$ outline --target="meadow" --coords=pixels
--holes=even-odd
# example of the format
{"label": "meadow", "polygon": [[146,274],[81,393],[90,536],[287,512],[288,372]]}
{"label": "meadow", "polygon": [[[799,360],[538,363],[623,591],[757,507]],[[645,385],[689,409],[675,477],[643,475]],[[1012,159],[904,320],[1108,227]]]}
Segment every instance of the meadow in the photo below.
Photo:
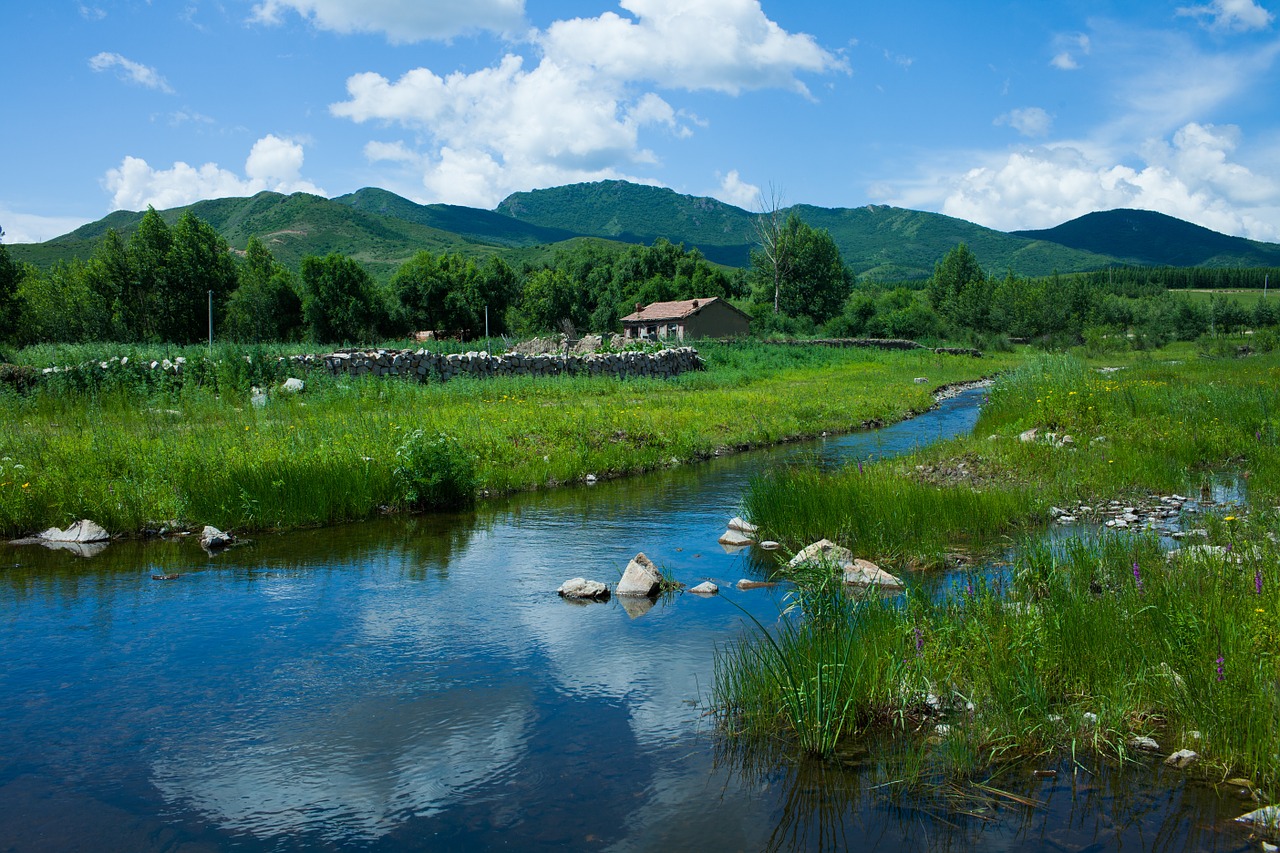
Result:
{"label": "meadow", "polygon": [[[1015,363],[1009,354],[981,360],[920,351],[905,353],[707,342],[699,345],[708,369],[666,381],[576,377],[416,382],[307,373],[305,393],[293,396],[272,390],[262,408],[250,404],[251,386],[277,387],[283,375],[274,357],[288,350],[224,347],[203,363],[204,348],[94,352],[93,358],[130,354],[130,365],[87,383],[78,373],[45,379],[35,390],[0,394],[0,531],[12,538],[88,516],[115,534],[210,524],[239,533],[352,521],[381,513],[444,506],[421,493],[432,472],[421,467],[446,459],[480,498],[582,480],[589,473],[601,478],[623,476],[780,441],[899,420],[932,406],[931,388],[996,372]],[[86,349],[23,352],[18,360],[37,365],[78,362]],[[188,356],[188,369],[180,380],[135,366],[142,360]]]}
{"label": "meadow", "polygon": [[[909,580],[907,594],[894,600],[848,593],[830,565],[792,574],[791,613],[726,648],[719,658],[715,692],[725,733],[744,742],[781,742],[808,755],[831,756],[871,731],[902,736],[912,744],[907,782],[933,772],[966,776],[1026,756],[1131,755],[1144,749],[1137,737],[1153,737],[1162,756],[1187,747],[1201,756],[1193,771],[1218,781],[1241,776],[1266,799],[1280,780],[1280,585],[1276,475],[1280,460],[1280,357],[1210,359],[1180,349],[1127,357],[1114,372],[1065,354],[1030,359],[999,378],[972,436],[936,445],[904,458],[824,473],[805,467],[782,469],[755,481],[746,500],[750,519],[793,551],[822,535],[897,570]],[[1134,531],[1061,538],[1043,536],[1053,504],[1141,500],[1153,495],[1198,495],[1226,477],[1242,485],[1243,507],[1191,516],[1185,526],[1203,530],[1173,555],[1154,533]],[[949,553],[984,551],[998,559],[954,574],[941,591],[918,566],[941,567]],[[1074,437],[1069,444],[1043,440],[1045,431]],[[1028,429],[1039,429],[1041,441],[1019,440]]]}

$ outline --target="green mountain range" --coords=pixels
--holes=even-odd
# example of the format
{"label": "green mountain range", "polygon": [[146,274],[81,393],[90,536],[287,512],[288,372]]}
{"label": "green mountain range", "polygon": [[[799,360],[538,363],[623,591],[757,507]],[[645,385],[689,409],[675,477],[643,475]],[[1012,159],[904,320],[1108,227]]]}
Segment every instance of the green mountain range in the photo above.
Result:
{"label": "green mountain range", "polygon": [[[470,256],[500,255],[516,266],[543,261],[559,247],[585,238],[646,245],[660,238],[697,248],[710,260],[728,266],[746,266],[755,241],[754,213],[719,201],[621,181],[601,181],[512,194],[492,211],[452,205],[421,205],[382,189],[368,188],[333,199],[304,194],[260,193],[252,197],[211,200],[160,212],[170,224],[188,210],[211,224],[235,250],[242,251],[251,235],[263,240],[282,263],[295,268],[303,256],[338,251],[356,258],[384,281],[417,250],[454,251]],[[926,278],[940,259],[959,242],[966,243],[990,272],[1031,275],[1092,270],[1119,263],[1182,266],[1280,266],[1280,246],[1226,236],[1162,214],[1126,210],[1094,213],[1049,230],[1005,233],[944,215],[878,205],[849,209],[798,205],[788,209],[811,226],[829,231],[847,263],[859,277],[885,281]],[[127,238],[143,216],[138,212],[118,211],[52,241],[10,246],[15,257],[42,267],[73,258],[87,258],[106,229],[116,228]]]}
{"label": "green mountain range", "polygon": [[1246,266],[1280,266],[1280,245],[1230,236],[1157,212],[1128,209],[1090,213],[1050,229],[1035,231],[1015,231],[1015,235],[1052,242],[1065,246],[1114,257],[1124,262],[1143,265],[1227,267]]}

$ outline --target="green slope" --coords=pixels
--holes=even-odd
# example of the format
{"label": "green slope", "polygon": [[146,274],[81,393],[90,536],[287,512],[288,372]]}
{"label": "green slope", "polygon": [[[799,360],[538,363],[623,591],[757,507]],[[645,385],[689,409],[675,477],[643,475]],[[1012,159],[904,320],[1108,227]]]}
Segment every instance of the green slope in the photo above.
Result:
{"label": "green slope", "polygon": [[1280,266],[1280,245],[1230,236],[1157,212],[1128,209],[1118,209],[1087,214],[1051,229],[1013,232],[1019,235],[1114,257],[1124,262],[1146,265],[1228,267]]}
{"label": "green slope", "polygon": [[802,205],[791,208],[809,226],[828,230],[848,265],[861,277],[886,281],[929,277],[933,271],[934,264],[959,243],[965,243],[988,271],[1001,275],[1008,269],[1022,275],[1033,276],[1100,268],[1111,262],[1110,258],[1041,241],[1017,237],[945,215],[877,205],[855,208],[831,209]]}
{"label": "green slope", "polygon": [[[931,275],[934,264],[959,242],[967,242],[987,269],[1000,273],[1009,268],[1026,276],[1101,268],[1115,259],[1050,243],[1009,235],[944,215],[875,205],[851,209],[798,205],[791,208],[806,224],[829,231],[848,265],[859,275],[879,280],[923,278]],[[755,240],[752,213],[713,199],[681,195],[671,190],[616,181],[604,181],[512,194],[496,210],[528,223],[632,242],[650,243],[659,236],[699,248],[710,260],[744,266]]]}
{"label": "green slope", "polygon": [[[302,257],[338,251],[356,258],[384,281],[417,250],[460,252],[474,258],[498,254],[514,265],[551,258],[556,248],[582,238],[648,245],[660,238],[700,249],[709,260],[731,266],[746,266],[755,240],[753,213],[716,200],[679,194],[669,189],[606,180],[513,194],[492,211],[449,205],[420,205],[384,190],[369,188],[331,200],[307,194],[260,193],[252,197],[211,200],[160,212],[172,224],[187,210],[209,222],[237,250],[243,250],[251,235],[263,240],[281,262],[295,269]],[[811,226],[828,230],[851,268],[862,278],[885,281],[926,278],[940,259],[959,242],[967,243],[987,270],[1001,276],[1008,268],[1023,276],[1090,270],[1121,262],[1177,266],[1280,266],[1280,246],[1229,237],[1167,216],[1141,211],[1115,211],[1091,214],[1047,231],[1004,233],[944,215],[877,205],[832,209],[799,204],[790,209]],[[119,211],[47,243],[9,246],[14,258],[46,267],[60,260],[89,257],[97,241],[111,227],[129,237],[143,214]]]}
{"label": "green slope", "polygon": [[[295,269],[304,256],[341,252],[362,261],[376,277],[385,279],[417,251],[427,249],[435,252],[454,251],[481,256],[494,253],[496,247],[420,222],[363,210],[350,204],[302,193],[285,195],[265,191],[249,198],[230,198],[204,201],[159,212],[172,225],[187,209],[214,227],[235,250],[243,250],[252,235],[263,241],[279,261]],[[14,253],[19,259],[44,266],[74,257],[87,258],[102,235],[111,227],[129,237],[143,216],[141,212],[118,211],[54,240],[32,246],[14,246]]]}
{"label": "green slope", "polygon": [[338,197],[332,201],[364,212],[414,223],[455,234],[470,241],[505,247],[526,247],[559,242],[579,236],[574,232],[552,227],[545,227],[523,222],[497,212],[461,206],[440,204],[421,205],[385,190],[374,188],[364,188],[354,193]]}
{"label": "green slope", "polygon": [[498,205],[496,212],[529,224],[632,243],[649,244],[660,238],[698,248],[710,261],[733,266],[746,266],[754,238],[751,213],[714,199],[681,195],[670,189],[634,184],[623,181],[601,181],[512,194]]}

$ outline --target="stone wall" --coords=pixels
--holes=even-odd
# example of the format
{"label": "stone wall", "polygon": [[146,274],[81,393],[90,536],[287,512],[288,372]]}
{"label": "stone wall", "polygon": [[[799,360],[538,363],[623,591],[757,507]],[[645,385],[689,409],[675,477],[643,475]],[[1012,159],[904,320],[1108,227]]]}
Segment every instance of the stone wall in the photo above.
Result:
{"label": "stone wall", "polygon": [[[425,349],[411,350],[382,349],[370,350],[343,350],[321,355],[300,355],[276,359],[283,373],[323,370],[335,375],[399,377],[421,381],[446,381],[461,376],[484,378],[500,376],[543,376],[570,375],[669,378],[691,370],[704,370],[704,364],[694,347],[680,347],[648,352],[524,354],[513,352],[500,355],[478,352],[446,354],[432,353]],[[144,362],[117,357],[75,366],[44,368],[40,376],[80,371],[87,373],[121,371],[159,372],[178,378],[189,372],[187,358]]]}
{"label": "stone wall", "polygon": [[435,380],[444,381],[461,376],[484,378],[500,376],[540,376],[571,375],[668,378],[685,372],[705,368],[702,360],[693,347],[681,347],[649,352],[542,354],[526,355],[514,352],[498,355],[481,352],[448,355],[419,350],[340,351],[323,356],[300,357],[306,359],[321,359],[325,369],[334,374],[417,377],[420,381]]}

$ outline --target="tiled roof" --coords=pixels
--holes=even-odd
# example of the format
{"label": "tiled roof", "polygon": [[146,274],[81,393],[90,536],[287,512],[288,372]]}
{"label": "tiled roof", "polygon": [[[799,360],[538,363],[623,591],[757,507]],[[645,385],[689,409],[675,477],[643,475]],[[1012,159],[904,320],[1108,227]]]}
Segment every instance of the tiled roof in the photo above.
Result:
{"label": "tiled roof", "polygon": [[683,319],[695,313],[710,303],[718,301],[718,296],[705,299],[697,299],[652,303],[640,310],[621,318],[623,322],[650,322]]}

